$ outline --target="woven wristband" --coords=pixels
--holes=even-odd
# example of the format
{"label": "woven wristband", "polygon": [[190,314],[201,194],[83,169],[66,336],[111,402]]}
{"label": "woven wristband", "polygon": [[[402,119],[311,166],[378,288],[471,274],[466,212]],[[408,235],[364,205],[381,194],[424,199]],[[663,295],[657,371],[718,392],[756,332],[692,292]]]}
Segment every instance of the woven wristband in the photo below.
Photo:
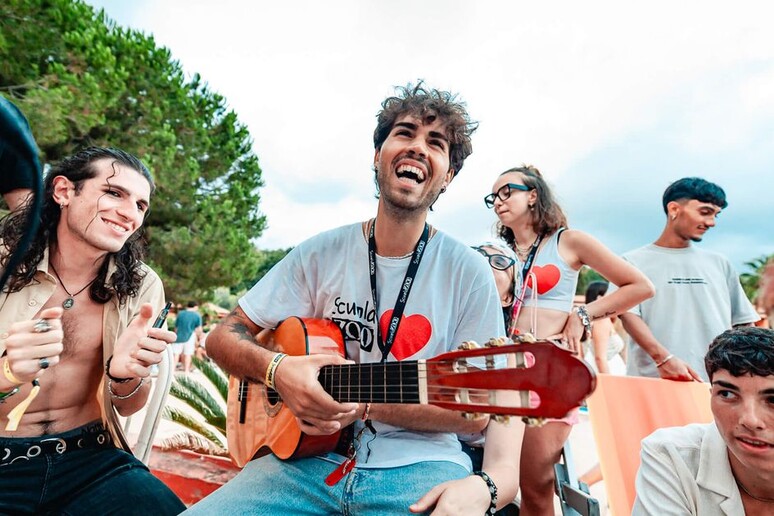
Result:
{"label": "woven wristband", "polygon": [[276,353],[270,362],[267,367],[265,379],[265,384],[268,388],[275,389],[275,383],[274,385],[275,375],[276,369],[283,359],[287,357],[287,355],[283,353]]}
{"label": "woven wristband", "polygon": [[6,358],[3,365],[3,372],[6,379],[12,383],[16,385],[20,385],[26,383],[16,378],[11,370],[9,363],[8,358]]}
{"label": "woven wristband", "polygon": [[486,483],[490,493],[490,503],[489,507],[485,513],[487,515],[493,515],[496,513],[497,495],[497,488],[495,484],[489,475],[483,471],[476,471],[471,474],[477,476],[483,479]]}

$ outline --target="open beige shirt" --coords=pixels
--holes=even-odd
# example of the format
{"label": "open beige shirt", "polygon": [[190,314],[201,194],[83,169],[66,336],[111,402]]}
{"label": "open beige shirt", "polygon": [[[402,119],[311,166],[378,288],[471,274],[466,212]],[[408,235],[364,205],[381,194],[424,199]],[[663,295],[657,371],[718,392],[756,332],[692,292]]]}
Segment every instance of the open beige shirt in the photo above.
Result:
{"label": "open beige shirt", "polygon": [[[165,302],[162,282],[156,273],[145,264],[140,264],[144,276],[137,295],[126,299],[124,304],[120,305],[115,297],[105,304],[103,312],[103,364],[112,353],[117,339],[138,313],[141,305],[148,302],[154,305],[154,313],[160,312]],[[33,281],[19,292],[10,293],[4,292],[0,293],[0,353],[5,352],[5,340],[8,336],[8,329],[15,322],[32,319],[46,303],[54,293],[57,285],[55,278],[48,271],[48,250],[47,248],[38,266]],[[102,409],[102,415],[117,445],[131,452],[121,429],[104,378],[97,393]],[[114,261],[111,257],[107,275],[109,279],[116,270]]]}
{"label": "open beige shirt", "polygon": [[693,424],[682,427],[661,428],[642,441],[642,462],[636,478],[637,498],[632,512],[633,516],[691,515],[704,516],[735,516],[744,515],[743,503],[728,458],[728,449],[714,422],[706,424]]}

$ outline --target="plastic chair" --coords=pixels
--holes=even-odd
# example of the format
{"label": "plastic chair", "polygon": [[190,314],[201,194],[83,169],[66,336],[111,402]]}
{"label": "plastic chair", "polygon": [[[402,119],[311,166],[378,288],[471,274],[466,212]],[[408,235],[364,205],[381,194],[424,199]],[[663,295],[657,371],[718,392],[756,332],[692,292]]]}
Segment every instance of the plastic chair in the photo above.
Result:
{"label": "plastic chair", "polygon": [[587,485],[578,481],[578,476],[576,471],[569,441],[564,444],[561,456],[560,462],[554,465],[555,477],[555,491],[560,501],[563,516],[600,516],[600,508],[599,501],[591,496]]}
{"label": "plastic chair", "polygon": [[684,425],[692,423],[707,423],[713,421],[710,405],[710,387],[708,383],[692,382],[682,382],[640,377],[629,377],[599,374],[597,378],[597,388],[587,401],[592,428],[599,455],[601,468],[611,512],[615,516],[630,515],[635,498],[635,478],[640,462],[640,446],[642,440],[658,428]]}
{"label": "plastic chair", "polygon": [[[145,464],[149,464],[154,439],[174,376],[174,370],[172,366],[173,355],[171,347],[167,347],[158,366],[158,374],[154,382],[153,388],[145,408],[145,416],[139,431],[137,442],[132,448],[134,455]],[[128,434],[132,416],[125,418],[124,427],[124,433]]]}

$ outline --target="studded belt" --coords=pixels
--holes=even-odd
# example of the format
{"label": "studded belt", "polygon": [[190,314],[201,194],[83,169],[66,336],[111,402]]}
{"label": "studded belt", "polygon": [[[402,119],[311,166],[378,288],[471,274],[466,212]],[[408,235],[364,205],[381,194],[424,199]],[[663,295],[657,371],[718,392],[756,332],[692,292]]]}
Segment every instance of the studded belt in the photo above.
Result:
{"label": "studded belt", "polygon": [[60,434],[35,437],[11,438],[0,438],[0,467],[7,466],[17,462],[37,459],[49,456],[61,455],[68,452],[78,450],[108,447],[112,447],[112,440],[109,432],[101,422],[94,422]]}

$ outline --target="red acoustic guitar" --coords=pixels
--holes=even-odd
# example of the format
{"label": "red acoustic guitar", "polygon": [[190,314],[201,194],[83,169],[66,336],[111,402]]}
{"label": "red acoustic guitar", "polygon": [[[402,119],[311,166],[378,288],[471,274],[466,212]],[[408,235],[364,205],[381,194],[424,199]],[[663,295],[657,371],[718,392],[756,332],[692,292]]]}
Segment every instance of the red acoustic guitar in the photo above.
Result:
{"label": "red acoustic guitar", "polygon": [[[319,380],[325,390],[339,402],[356,402],[428,404],[463,412],[547,418],[561,418],[594,391],[596,379],[591,369],[568,351],[549,341],[537,341],[448,352],[426,360],[325,366],[320,371]],[[310,456],[334,450],[341,433],[326,436],[310,436],[302,433],[293,414],[287,409],[276,391],[266,388],[263,383],[254,383],[231,377],[229,383],[227,429],[228,449],[234,463],[241,467],[253,458],[272,452],[282,459]],[[262,336],[261,343],[269,349],[295,356],[323,353],[345,355],[341,329],[331,320],[291,318],[282,322],[275,330]],[[539,406],[530,406],[529,391],[536,392],[540,399]],[[524,357],[527,352],[535,357],[534,365],[526,367]]]}

